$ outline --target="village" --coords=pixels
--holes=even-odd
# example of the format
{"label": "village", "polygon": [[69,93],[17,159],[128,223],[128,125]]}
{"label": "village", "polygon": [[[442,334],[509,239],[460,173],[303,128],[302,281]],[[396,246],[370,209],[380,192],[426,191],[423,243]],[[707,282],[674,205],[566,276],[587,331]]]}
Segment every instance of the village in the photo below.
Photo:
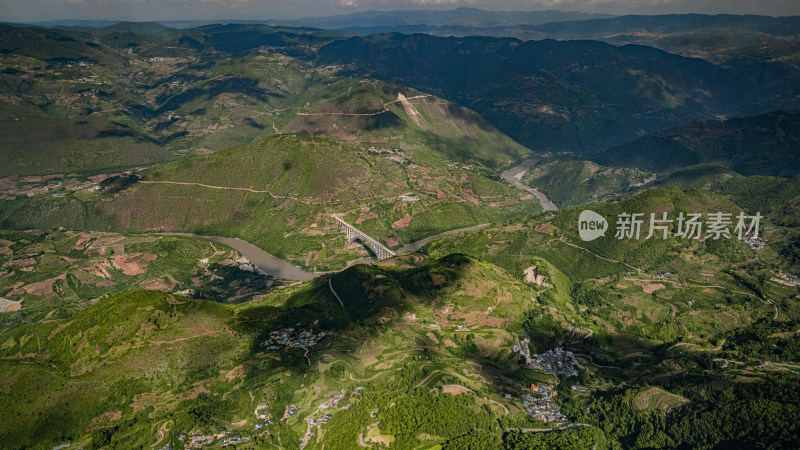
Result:
{"label": "village", "polygon": [[531,388],[537,392],[541,396],[535,397],[530,394],[524,394],[520,397],[524,408],[528,415],[545,423],[555,423],[562,424],[568,422],[568,418],[562,413],[559,406],[552,400],[558,393],[544,385],[538,385],[532,384]]}
{"label": "village", "polygon": [[294,328],[284,328],[286,329],[275,330],[270,333],[270,338],[262,342],[261,345],[266,347],[267,350],[275,350],[280,349],[280,346],[307,348],[316,345],[326,334],[325,330],[315,334],[310,331],[297,332]]}
{"label": "village", "polygon": [[747,236],[742,237],[742,240],[748,244],[753,249],[757,251],[762,249],[764,246],[764,242],[759,237],[755,237],[751,235],[747,235]]}
{"label": "village", "polygon": [[[219,444],[223,447],[240,444],[249,441],[251,437],[243,437],[239,435],[231,437],[226,437],[231,434],[228,430],[223,430],[218,433],[205,435],[198,433],[192,433],[190,441],[185,447],[186,450],[200,448],[206,445],[214,444],[217,440],[221,440]],[[180,441],[186,439],[186,433],[180,433],[178,437]]]}
{"label": "village", "polygon": [[[308,428],[302,439],[302,441],[299,447],[301,450],[310,443],[312,438],[317,434],[317,430],[324,424],[328,422],[332,418],[332,414],[324,411],[331,410],[344,410],[349,408],[351,404],[347,404],[339,408],[339,404],[343,401],[347,392],[346,388],[338,392],[330,399],[321,404],[313,414],[306,418]],[[357,387],[354,392],[357,393],[364,387]],[[316,413],[320,414],[314,417]]]}
{"label": "village", "polygon": [[572,352],[563,350],[557,347],[541,354],[531,354],[529,349],[530,339],[527,335],[521,335],[521,338],[513,345],[512,349],[523,357],[527,368],[542,370],[549,373],[560,376],[576,376],[579,374],[578,370],[581,366],[575,358]]}
{"label": "village", "polygon": [[[579,375],[578,369],[581,367],[572,352],[563,350],[557,347],[541,354],[531,354],[529,346],[531,337],[523,334],[512,346],[512,350],[520,355],[524,360],[527,368],[538,369],[554,375],[569,377]],[[561,412],[559,405],[552,400],[558,393],[546,385],[530,384],[531,390],[538,394],[538,397],[527,393],[520,397],[523,407],[528,415],[544,423],[552,423],[563,424],[568,422],[568,418]],[[578,392],[586,392],[587,388],[580,385],[573,385],[572,390]],[[572,326],[574,332],[580,332],[578,328]],[[507,394],[504,398],[508,399],[512,396]]]}
{"label": "village", "polygon": [[795,287],[800,287],[800,277],[782,272],[778,272],[775,277],[771,277],[771,281],[788,286]]}
{"label": "village", "polygon": [[272,424],[270,420],[270,414],[266,411],[268,406],[264,403],[260,403],[255,409],[254,413],[257,419],[264,421],[264,424],[256,424],[254,428],[259,430]]}
{"label": "village", "polygon": [[417,167],[411,161],[409,156],[406,153],[399,149],[387,148],[381,148],[371,147],[367,149],[369,152],[376,153],[381,155],[385,158],[389,160],[397,163],[403,165],[411,167]]}

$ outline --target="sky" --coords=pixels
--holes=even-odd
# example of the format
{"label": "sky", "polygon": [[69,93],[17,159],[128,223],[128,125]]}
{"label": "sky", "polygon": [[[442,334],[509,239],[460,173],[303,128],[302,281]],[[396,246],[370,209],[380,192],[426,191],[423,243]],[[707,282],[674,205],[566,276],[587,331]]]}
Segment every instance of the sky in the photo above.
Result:
{"label": "sky", "polygon": [[13,22],[67,19],[95,19],[145,21],[152,20],[281,19],[325,16],[371,10],[434,9],[450,9],[463,6],[492,10],[541,10],[552,9],[613,14],[659,14],[678,13],[733,14],[757,14],[778,16],[800,15],[800,0],[0,0],[0,21]]}

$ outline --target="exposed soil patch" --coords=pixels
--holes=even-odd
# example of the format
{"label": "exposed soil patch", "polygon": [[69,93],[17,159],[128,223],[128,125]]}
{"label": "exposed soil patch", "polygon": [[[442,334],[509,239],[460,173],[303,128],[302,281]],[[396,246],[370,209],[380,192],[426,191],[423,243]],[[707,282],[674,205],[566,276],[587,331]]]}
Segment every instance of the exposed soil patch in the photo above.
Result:
{"label": "exposed soil patch", "polygon": [[640,281],[636,280],[638,281],[634,281],[634,284],[643,288],[643,291],[648,294],[652,294],[652,293],[662,289],[666,289],[666,286],[662,284],[652,284],[644,281]]}
{"label": "exposed soil patch", "polygon": [[139,284],[143,289],[148,290],[152,290],[166,292],[172,291],[179,283],[179,282],[169,275],[162,278],[145,281]]}
{"label": "exposed soil patch", "polygon": [[8,261],[2,265],[3,268],[10,267],[25,267],[32,266],[36,264],[36,259],[32,258],[27,258],[25,259],[16,259]]}
{"label": "exposed soil patch", "polygon": [[238,365],[240,366],[235,367],[229,371],[225,372],[226,371],[222,371],[224,376],[227,381],[231,381],[244,375],[244,366],[242,365]]}
{"label": "exposed soil patch", "polygon": [[537,227],[536,228],[537,231],[547,234],[552,235],[554,230],[553,231],[554,228],[550,222],[549,222],[541,224]]}
{"label": "exposed soil patch", "polygon": [[66,323],[65,323],[54,329],[48,337],[48,342],[60,332],[62,331],[74,322],[75,321],[70,321]]}
{"label": "exposed soil patch", "polygon": [[86,431],[89,432],[96,430],[113,426],[113,422],[120,420],[122,417],[122,411],[110,411],[92,419],[91,423],[87,427]]}
{"label": "exposed soil patch", "polygon": [[447,385],[442,388],[442,392],[447,394],[456,395],[465,394],[469,392],[470,391],[465,388],[460,386],[451,385]]}
{"label": "exposed soil patch", "polygon": [[411,218],[410,214],[407,213],[403,218],[393,222],[392,226],[394,229],[398,229],[407,227],[410,223],[412,218]]}
{"label": "exposed soil patch", "polygon": [[359,225],[368,220],[375,219],[379,218],[377,217],[379,216],[375,213],[371,213],[364,216],[362,216],[355,220],[355,225]]}
{"label": "exposed soil patch", "polygon": [[501,328],[513,322],[513,319],[507,319],[495,317],[487,317],[480,321],[480,325],[496,328]]}
{"label": "exposed soil patch", "polygon": [[56,295],[52,287],[53,283],[59,280],[65,279],[67,275],[63,274],[57,277],[46,280],[15,289],[8,293],[8,295],[20,295],[24,293],[27,293],[31,295],[43,296],[48,298]]}
{"label": "exposed soil patch", "polygon": [[134,396],[132,405],[130,405],[133,409],[134,416],[138,411],[146,409],[150,407],[156,407],[159,403],[159,396],[162,392],[157,390],[151,392],[138,394]]}
{"label": "exposed soil patch", "polygon": [[126,275],[133,276],[141,274],[145,272],[148,263],[156,259],[156,255],[145,253],[134,253],[127,255],[115,255],[113,258],[115,266],[124,272]]}
{"label": "exposed soil patch", "polygon": [[16,311],[21,309],[22,301],[13,301],[0,297],[0,312],[11,312]]}
{"label": "exposed soil patch", "polygon": [[538,267],[534,265],[529,267],[524,271],[525,277],[526,282],[530,283],[534,283],[540,285],[545,282],[545,277],[538,272]]}

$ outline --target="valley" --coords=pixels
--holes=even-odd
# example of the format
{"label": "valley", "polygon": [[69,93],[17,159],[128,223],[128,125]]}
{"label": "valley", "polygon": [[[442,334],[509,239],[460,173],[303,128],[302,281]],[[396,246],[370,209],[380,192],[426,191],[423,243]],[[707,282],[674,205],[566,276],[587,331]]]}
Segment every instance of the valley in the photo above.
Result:
{"label": "valley", "polygon": [[415,4],[415,11],[370,11],[303,19],[167,19],[159,22],[71,21],[0,24],[0,400],[0,440],[2,448],[307,449],[393,448],[434,450],[795,448],[800,431],[800,170],[797,160],[798,17],[719,14],[624,15],[553,11],[438,10]]}

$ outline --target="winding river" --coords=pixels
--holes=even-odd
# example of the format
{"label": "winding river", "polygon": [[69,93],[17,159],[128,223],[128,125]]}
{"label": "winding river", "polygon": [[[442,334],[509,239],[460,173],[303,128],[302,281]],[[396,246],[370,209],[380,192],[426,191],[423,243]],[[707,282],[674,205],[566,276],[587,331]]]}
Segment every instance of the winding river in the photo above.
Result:
{"label": "winding river", "polygon": [[525,191],[535,196],[541,204],[544,211],[555,211],[559,208],[549,200],[545,194],[538,190],[524,184],[520,181],[523,175],[532,168],[535,164],[539,162],[540,158],[531,158],[510,169],[503,172],[501,176],[513,186],[517,188]]}
{"label": "winding river", "polygon": [[[241,239],[215,236],[208,236],[185,233],[158,233],[167,236],[189,237],[209,240],[227,245],[238,251],[243,257],[247,259],[261,271],[276,278],[297,281],[307,281],[330,272],[307,272],[286,261],[272,255],[252,244]],[[488,223],[475,226],[443,232],[408,244],[399,249],[396,253],[416,252],[425,245],[443,236],[476,230],[488,226]],[[347,267],[359,264],[368,264],[375,261],[371,258],[362,258],[348,262]]]}

